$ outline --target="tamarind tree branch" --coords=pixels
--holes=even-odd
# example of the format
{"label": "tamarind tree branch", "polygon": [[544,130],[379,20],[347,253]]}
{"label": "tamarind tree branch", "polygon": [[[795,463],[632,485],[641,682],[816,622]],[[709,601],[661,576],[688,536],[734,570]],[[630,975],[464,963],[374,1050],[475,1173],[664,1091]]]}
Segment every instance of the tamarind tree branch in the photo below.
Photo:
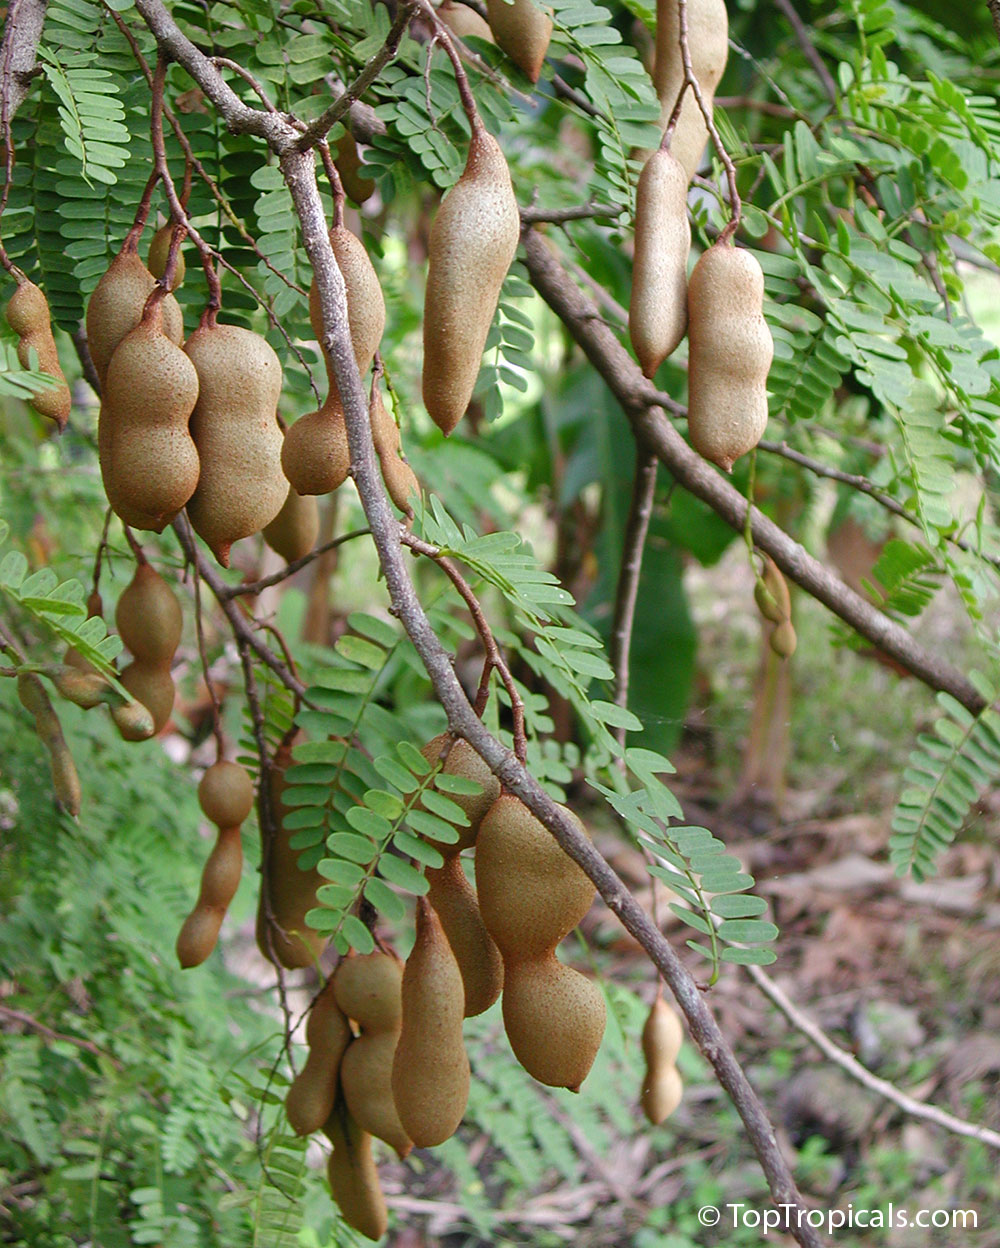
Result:
{"label": "tamarind tree branch", "polygon": [[0,51],[0,117],[5,131],[28,93],[35,70],[37,47],[42,32],[48,0],[15,0],[8,8]]}
{"label": "tamarind tree branch", "polygon": [[[526,265],[532,285],[557,315],[610,388],[632,426],[637,439],[652,449],[681,486],[706,503],[739,534],[746,530],[748,501],[710,464],[694,451],[673,427],[663,410],[650,402],[648,381],[611,329],[603,323],[595,306],[566,273],[554,251],[538,231],[529,228],[522,235]],[[964,674],[944,659],[928,651],[903,628],[854,591],[756,507],[750,510],[750,530],[755,544],[772,557],[782,572],[878,648],[883,650],[929,687],[949,693],[974,715],[984,710],[987,703]]]}
{"label": "tamarind tree branch", "polygon": [[786,18],[802,51],[813,68],[831,103],[836,104],[838,99],[838,89],[833,77],[813,43],[806,27],[791,0],[775,0],[776,5]]}

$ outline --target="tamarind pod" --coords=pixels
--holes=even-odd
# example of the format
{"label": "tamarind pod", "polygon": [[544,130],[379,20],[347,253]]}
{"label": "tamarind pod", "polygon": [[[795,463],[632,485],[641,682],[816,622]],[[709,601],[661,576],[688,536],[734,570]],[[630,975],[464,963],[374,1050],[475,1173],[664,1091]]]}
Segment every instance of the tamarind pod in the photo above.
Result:
{"label": "tamarind pod", "polygon": [[366,1238],[377,1241],[385,1234],[388,1222],[387,1211],[371,1149],[371,1135],[360,1128],[350,1115],[345,1104],[340,1100],[323,1128],[333,1147],[327,1169],[332,1195],[345,1221]]}
{"label": "tamarind pod", "polygon": [[71,663],[47,665],[45,672],[61,696],[84,709],[91,709],[103,702],[120,700],[106,678],[97,670],[85,671]]}
{"label": "tamarind pod", "polygon": [[[370,367],[384,331],[386,316],[384,299],[377,275],[362,241],[350,230],[341,225],[330,229],[330,242],[345,285],[349,330],[359,372],[363,378]],[[317,339],[322,347],[324,336],[321,305],[317,285],[312,281],[309,298],[310,322]],[[329,399],[340,406],[339,388],[328,361]]]}
{"label": "tamarind pod", "polygon": [[191,497],[199,480],[200,465],[198,451],[187,427],[198,398],[198,374],[188,356],[163,331],[163,302],[117,345],[107,367],[99,421],[108,423],[110,460],[107,466],[114,496],[132,512],[153,518],[156,522],[172,520]]}
{"label": "tamarind pod", "polygon": [[152,665],[165,664],[169,665],[180,643],[183,624],[182,609],[176,595],[168,583],[150,564],[143,562],[138,564],[129,585],[123,590],[116,605],[115,616],[116,627],[124,643],[135,658]]}
{"label": "tamarind pod", "polygon": [[[153,292],[156,280],[143,263],[135,250],[120,251],[98,283],[89,300],[86,313],[87,340],[92,360],[103,390],[107,371],[112,355],[125,336],[139,325],[148,296]],[[183,320],[180,308],[173,295],[168,294],[162,302],[164,334],[173,342],[179,344],[183,337]]]}
{"label": "tamarind pod", "polygon": [[391,1082],[394,1056],[400,1033],[402,1004],[401,997],[402,965],[394,955],[379,950],[369,954],[346,958],[340,962],[333,975],[334,991],[339,1008],[357,1023],[361,1033],[348,1047],[341,1062],[341,1086],[347,1108],[359,1127],[390,1144],[402,1158],[412,1149],[412,1141],[401,1123],[394,1100]]}
{"label": "tamarind pod", "polygon": [[391,499],[396,507],[406,515],[412,517],[413,509],[410,499],[412,494],[420,495],[419,481],[409,464],[401,457],[399,428],[386,409],[381,394],[377,390],[374,403],[370,411],[373,442],[379,459],[382,476]]}
{"label": "tamarind pod", "polygon": [[[292,848],[289,841],[293,833],[285,830],[283,824],[286,811],[281,799],[286,788],[285,773],[292,760],[292,742],[285,742],[277,749],[271,767],[268,785],[259,786],[258,804],[261,809],[260,823],[263,829],[267,821],[274,831],[262,848],[261,877],[256,926],[256,938],[259,950],[267,960],[291,970],[313,965],[325,947],[325,939],[305,924],[305,913],[317,906],[316,891],[325,881],[314,868],[305,872],[297,866],[301,851]],[[271,818],[265,822],[262,803],[269,802]]]}
{"label": "tamarind pod", "polygon": [[723,242],[713,244],[699,258],[690,277],[688,288],[689,385],[688,424],[692,444],[699,453],[728,472],[737,458],[756,446],[766,428],[768,414],[766,383],[774,346],[763,312],[764,277],[759,263],[750,252]]}
{"label": "tamarind pod", "polygon": [[253,781],[244,767],[232,761],[221,760],[206,769],[199,783],[198,796],[200,807],[207,818],[219,827],[232,827],[241,825],[253,808],[254,792]]}
{"label": "tamarind pod", "polygon": [[482,792],[475,794],[448,794],[449,799],[463,810],[469,821],[466,827],[458,826],[459,838],[450,844],[425,838],[446,857],[459,853],[463,849],[474,845],[483,819],[500,795],[500,782],[474,748],[462,738],[455,738],[444,754],[450,737],[446,732],[434,737],[420,749],[428,763],[436,764],[443,755],[442,773],[458,776],[479,783]]}
{"label": "tamarind pod", "polygon": [[779,622],[769,636],[769,643],[772,651],[782,659],[788,659],[793,655],[797,646],[797,636],[793,625],[790,619],[786,619]]}
{"label": "tamarind pod", "polygon": [[757,606],[764,618],[771,622],[778,624],[791,617],[791,602],[790,593],[784,577],[771,557],[765,554],[763,573],[755,580],[754,595]]}
{"label": "tamarind pod", "polygon": [[469,1018],[481,1014],[497,1000],[503,987],[503,962],[499,951],[483,922],[474,888],[466,875],[459,856],[446,856],[442,868],[425,868],[429,887],[427,897],[437,913],[460,970],[464,988],[464,1015]]}
{"label": "tamarind pod", "polygon": [[[147,260],[147,267],[155,279],[160,280],[165,272],[174,229],[173,223],[169,222],[157,230],[150,244]],[[182,250],[178,249],[176,257],[173,278],[169,289],[172,293],[182,285],[186,272],[186,265]]]}
{"label": "tamarind pod", "polygon": [[289,487],[286,499],[278,515],[261,530],[265,543],[289,564],[309,553],[315,546],[319,532],[319,508],[314,496],[301,496],[294,488]]}
{"label": "tamarind pod", "polygon": [[122,738],[127,741],[140,741],[149,739],[157,733],[156,725],[150,710],[139,701],[131,701],[111,708],[111,716]]}
{"label": "tamarind pod", "polygon": [[424,307],[422,398],[429,414],[446,435],[451,432],[466,411],[474,389],[488,332],[494,317],[504,279],[516,252],[519,235],[519,216],[507,162],[496,140],[482,127],[473,128],[464,174],[443,198],[432,226],[429,243],[429,264]]}
{"label": "tamarind pod", "polygon": [[18,337],[16,352],[22,368],[31,369],[31,349],[37,353],[37,370],[53,378],[57,385],[38,393],[28,400],[36,412],[55,421],[61,431],[66,427],[71,407],[71,392],[61,367],[51,325],[50,309],[45,295],[37,285],[25,279],[19,283],[5,310],[7,322]]}
{"label": "tamarind pod", "polygon": [[284,474],[293,489],[300,495],[317,495],[329,493],[339,488],[347,478],[350,467],[350,456],[344,414],[339,401],[331,395],[321,408],[300,418],[286,432],[281,453],[281,463]]}
{"label": "tamarind pod", "polygon": [[463,1118],[470,1088],[470,1066],[462,1035],[465,995],[461,972],[436,912],[424,896],[417,899],[415,943],[404,968],[401,991],[402,1003],[401,1028],[392,1067],[392,1094],[403,1128],[416,1145],[423,1147],[436,1146],[452,1136]]}
{"label": "tamarind pod", "polygon": [[448,27],[453,34],[462,40],[472,35],[490,43],[495,42],[491,28],[475,9],[463,3],[454,3],[454,0],[443,0],[437,7],[437,15]]}
{"label": "tamarind pod", "polygon": [[277,516],[286,498],[288,484],[281,467],[283,436],[276,417],[282,381],[281,363],[264,337],[235,325],[204,324],[189,337],[183,349],[195,370],[198,382],[197,399],[191,417],[191,434],[200,462],[200,476],[187,504],[188,518],[223,566],[228,566],[232,543],[259,531]]}
{"label": "tamarind pod", "polygon": [[98,455],[103,487],[109,504],[122,523],[131,528],[159,533],[166,527],[167,519],[158,519],[128,506],[122,496],[112,468],[112,437],[111,418],[105,418],[103,403],[99,409],[98,426]]}
{"label": "tamarind pod", "polygon": [[531,0],[515,0],[512,4],[502,0],[487,0],[487,15],[492,33],[501,49],[516,63],[534,84],[538,81],[553,29],[553,21]]}
{"label": "tamarind pod", "polygon": [[362,164],[356,141],[350,130],[346,130],[336,144],[334,161],[341,179],[342,184],[349,199],[359,205],[365,202],[374,193],[376,184],[373,180],[361,174]]}
{"label": "tamarind pod", "polygon": [[687,326],[687,261],[691,240],[687,211],[688,179],[682,167],[670,152],[661,149],[652,154],[642,169],[636,191],[635,246],[629,316],[630,339],[645,376],[652,379],[662,363],[679,345]]}
{"label": "tamarind pod", "polygon": [[605,1027],[606,1009],[603,995],[590,979],[561,962],[550,952],[546,957],[535,959],[506,959],[502,1006],[505,1029],[516,1059],[532,1077],[547,1086],[565,1087],[576,1093],[588,1074],[601,1044]]}
{"label": "tamarind pod", "polygon": [[201,965],[214,949],[223,919],[239,884],[242,872],[243,854],[239,827],[220,828],[216,842],[203,870],[199,895],[194,908],[181,928],[176,944],[176,954],[183,970]]}
{"label": "tamarind pod", "polygon": [[333,1111],[342,1057],[352,1038],[349,1022],[337,1005],[333,994],[332,979],[328,979],[323,989],[313,1002],[306,1025],[306,1040],[309,1050],[306,1063],[288,1089],[285,1102],[286,1117],[297,1135],[308,1135],[321,1129]]}
{"label": "tamarind pod", "polygon": [[[502,952],[506,968],[510,961],[544,957],[584,918],[592,903],[596,888],[578,865],[569,858],[542,824],[515,795],[504,793],[497,798],[482,821],[476,843],[477,890],[481,914],[489,932]],[[584,832],[583,825],[570,810],[564,811]]]}
{"label": "tamarind pod", "polygon": [[658,992],[644,1024],[641,1041],[646,1067],[641,1093],[641,1106],[648,1120],[655,1125],[663,1122],[677,1107],[681,1100],[682,1084],[675,1065],[683,1039],[683,1031],[677,1014]]}
{"label": "tamarind pod", "polygon": [[17,692],[22,705],[34,717],[36,733],[48,753],[54,793],[59,804],[73,817],[79,814],[82,794],[79,779],[72,756],[66,743],[58,716],[38,675],[31,672],[19,672],[17,678]]}
{"label": "tamarind pod", "polygon": [[[146,708],[152,717],[155,735],[162,731],[170,719],[176,696],[176,689],[168,666],[149,665],[139,659],[125,666],[119,677],[119,681],[132,697]],[[122,716],[113,716],[121,732],[122,728]],[[130,723],[129,716],[124,716],[124,723]]]}
{"label": "tamarind pod", "polygon": [[340,1071],[341,1089],[348,1109],[360,1128],[389,1144],[403,1160],[411,1151],[414,1144],[401,1121],[395,1102],[391,1083],[394,1057],[399,1037],[399,1018],[392,1029],[380,1032],[362,1028],[362,1034],[350,1043],[343,1055]]}
{"label": "tamarind pod", "polygon": [[[692,68],[708,111],[712,115],[714,93],[724,72],[728,56],[728,16],[725,0],[687,0],[688,41]],[[661,103],[661,128],[667,124],[684,79],[684,70],[680,47],[679,0],[657,0],[657,20],[654,86]],[[691,87],[686,92],[669,148],[690,180],[700,165],[708,137],[708,129]]]}

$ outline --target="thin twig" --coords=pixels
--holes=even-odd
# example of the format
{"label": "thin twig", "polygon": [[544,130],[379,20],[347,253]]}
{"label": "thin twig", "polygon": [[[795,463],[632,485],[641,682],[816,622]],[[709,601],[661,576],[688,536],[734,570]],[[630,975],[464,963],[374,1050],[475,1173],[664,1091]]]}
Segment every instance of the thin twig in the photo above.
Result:
{"label": "thin twig", "polygon": [[776,5],[786,17],[805,56],[814,69],[831,103],[836,104],[838,99],[838,92],[835,80],[819,54],[811,39],[807,28],[790,0],[775,0]]}
{"label": "thin twig", "polygon": [[759,987],[795,1028],[815,1044],[827,1058],[846,1072],[852,1079],[894,1104],[909,1116],[931,1122],[955,1134],[978,1140],[1000,1151],[1000,1132],[960,1119],[941,1109],[904,1093],[893,1084],[873,1074],[852,1055],[835,1043],[817,1024],[798,1008],[777,984],[760,967],[750,966],[747,970]]}
{"label": "thin twig", "polygon": [[92,1042],[76,1036],[55,1030],[32,1015],[8,1006],[0,1005],[0,1016],[27,1027],[51,1040],[69,1043],[93,1055],[107,1060],[118,1070],[122,1069],[121,1063],[109,1053]]}
{"label": "thin twig", "polygon": [[[614,673],[614,702],[624,709],[628,706],[630,648],[643,555],[652,512],[658,464],[658,458],[642,445],[637,445],[635,473],[616,594],[610,649],[610,657]],[[616,730],[619,743],[624,747],[627,729],[621,727]]]}
{"label": "thin twig", "polygon": [[348,532],[328,541],[307,554],[289,563],[283,568],[268,576],[253,582],[244,582],[234,586],[221,585],[220,593],[223,597],[230,598],[246,595],[255,595],[266,589],[283,581],[309,565],[324,554],[351,540],[370,535],[370,528],[362,527]]}

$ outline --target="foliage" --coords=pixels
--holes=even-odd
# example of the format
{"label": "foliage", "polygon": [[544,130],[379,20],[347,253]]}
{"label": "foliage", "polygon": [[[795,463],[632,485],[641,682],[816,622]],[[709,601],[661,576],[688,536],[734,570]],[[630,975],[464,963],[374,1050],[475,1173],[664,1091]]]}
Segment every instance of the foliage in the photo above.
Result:
{"label": "foliage", "polygon": [[[911,630],[947,599],[965,612],[974,683],[990,706],[977,717],[941,693],[942,717],[914,743],[887,851],[898,871],[928,876],[1000,768],[995,622],[1000,551],[992,491],[999,468],[1000,347],[979,286],[1000,266],[1000,59],[987,18],[885,0],[821,0],[808,32],[835,77],[831,98],[802,48],[761,2],[730,5],[734,49],[722,90],[739,102],[715,113],[745,204],[740,240],[761,262],[776,359],[769,378],[771,436],[866,490],[837,511],[878,518],[885,547],[865,578],[869,598]],[[352,222],[376,261],[389,312],[382,353],[405,448],[428,493],[413,532],[459,566],[485,610],[525,707],[527,766],[556,800],[594,797],[593,822],[641,850],[715,982],[727,964],[767,964],[777,933],[747,871],[714,830],[690,825],[666,777],[696,680],[698,640],[687,604],[686,568],[715,563],[736,535],[661,471],[636,617],[628,709],[617,705],[607,649],[636,459],[626,417],[515,264],[506,280],[478,382],[475,415],[446,443],[419,407],[421,264],[429,213],[463,171],[469,128],[450,65],[415,26],[364,96],[374,119],[363,163],[379,194]],[[233,958],[179,978],[170,957],[177,921],[191,903],[204,850],[190,785],[155,744],[124,750],[105,719],[65,707],[65,734],[90,793],[79,827],[54,814],[40,750],[6,680],[0,680],[2,858],[0,955],[7,1006],[59,1035],[2,1015],[0,1190],[43,1175],[13,1242],[60,1248],[84,1235],[103,1244],[322,1246],[352,1242],[282,1115],[284,1018],[247,992]],[[272,670],[249,658],[262,713],[223,711],[252,771],[295,722],[300,731],[285,797],[295,850],[326,879],[310,919],[341,951],[374,947],[368,911],[406,944],[410,903],[442,856],[424,839],[455,840],[463,783],[428,766],[417,747],[445,726],[413,644],[390,615],[367,542],[343,547],[334,643],[295,647],[306,692],[298,706]],[[127,233],[149,175],[151,35],[129,3],[50,0],[36,78],[10,129],[16,160],[1,223],[5,251],[48,295],[67,374],[83,393],[71,342],[91,292]],[[497,48],[477,41],[469,77],[486,126],[501,136],[520,204],[555,211],[594,201],[596,214],[546,231],[550,246],[605,296],[600,312],[623,341],[634,189],[642,151],[657,143],[660,107],[643,64],[652,12],[645,4],[554,0],[550,64],[536,93]],[[265,332],[285,366],[284,419],[316,407],[325,376],[308,317],[309,265],[282,172],[258,139],[231,133],[176,63],[167,68],[166,154],[177,183],[191,153],[190,218],[222,259],[223,319]],[[68,645],[110,675],[121,643],[83,605],[102,516],[93,445],[95,407],[79,400],[62,443],[39,445],[39,424],[20,404],[40,375],[18,366],[5,328],[0,604],[32,670],[57,660]],[[510,1061],[495,1010],[468,1028],[477,1079],[465,1132],[440,1152],[466,1219],[483,1241],[496,1237],[498,1192],[515,1199],[544,1176],[579,1182],[581,1136],[600,1157],[633,1132],[640,998],[613,982],[607,950],[590,953],[613,1011],[610,1036],[581,1098],[539,1091]],[[248,77],[222,70],[239,97],[313,119],[382,47],[392,20],[384,3],[198,5],[180,0],[171,15],[208,55],[238,60]],[[733,480],[794,536],[815,544],[829,500],[821,476],[763,450]],[[414,573],[435,632],[466,676],[480,654],[464,601],[427,560]],[[678,1242],[697,1242],[693,1192],[708,1203],[724,1177],[691,1163],[691,1193],[634,1233],[640,1248],[675,1229]],[[691,198],[698,247],[710,243],[730,217],[718,155]],[[198,651],[189,627],[181,663],[185,749],[196,758],[207,721],[195,713]],[[510,694],[493,672],[483,720],[505,745],[512,745]],[[236,665],[221,616],[205,607],[207,660],[228,674]],[[179,296],[189,332],[206,304],[205,278],[192,263]],[[307,611],[302,589],[283,589],[274,620],[289,635]],[[654,382],[680,402],[687,386],[683,346]],[[119,588],[130,558],[115,522],[106,559]],[[179,563],[170,533],[147,544],[160,566]],[[362,524],[353,496],[340,502],[339,530]],[[481,1167],[468,1159],[475,1132],[492,1145]],[[859,639],[837,626],[833,644],[858,647]],[[240,571],[259,572],[257,546]]]}

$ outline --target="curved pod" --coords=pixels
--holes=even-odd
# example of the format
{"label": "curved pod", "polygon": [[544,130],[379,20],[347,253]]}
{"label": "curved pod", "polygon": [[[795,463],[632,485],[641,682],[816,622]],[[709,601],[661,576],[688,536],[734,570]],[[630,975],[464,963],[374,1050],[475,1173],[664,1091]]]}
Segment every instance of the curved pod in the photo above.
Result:
{"label": "curved pod", "polygon": [[215,947],[219,931],[229,905],[237,890],[241,878],[243,858],[239,827],[220,829],[216,842],[203,871],[199,895],[195,906],[182,927],[177,939],[176,951],[181,967],[187,970],[205,961]]}
{"label": "curved pod", "polygon": [[[715,91],[725,69],[728,55],[728,16],[725,0],[687,0],[688,43],[693,71],[710,114]],[[661,103],[661,126],[665,126],[674,108],[684,77],[680,40],[678,0],[658,0],[654,85]],[[669,148],[690,180],[700,164],[708,138],[708,130],[693,92],[688,87]]]}
{"label": "curved pod", "polygon": [[131,511],[153,518],[157,523],[171,521],[191,498],[199,479],[200,465],[198,451],[187,427],[198,398],[198,377],[193,365],[183,351],[163,332],[162,306],[158,306],[120,341],[107,367],[100,419],[108,439],[108,474],[114,487],[111,492]]}
{"label": "curved pod", "polygon": [[285,1102],[286,1117],[296,1134],[304,1136],[321,1129],[329,1118],[334,1106],[342,1057],[353,1037],[348,1021],[335,1002],[332,980],[328,980],[323,989],[313,1002],[306,1026],[306,1040],[309,1050],[306,1062],[288,1089]]}
{"label": "curved pod", "polygon": [[285,501],[276,517],[262,529],[262,533],[265,543],[289,564],[308,554],[316,544],[319,532],[319,514],[318,505],[314,497],[301,495],[289,486]]}
{"label": "curved pod", "polygon": [[341,1100],[323,1128],[333,1147],[327,1169],[332,1194],[345,1221],[368,1239],[379,1240],[386,1232],[388,1220],[386,1206],[372,1152],[370,1134],[359,1127]]}
{"label": "curved pod", "polygon": [[662,363],[679,345],[687,328],[687,261],[692,239],[687,212],[687,174],[671,153],[662,149],[653,153],[642,169],[637,187],[635,229],[635,244],[629,318],[630,339],[645,376],[651,379]]}
{"label": "curved pod", "polygon": [[464,989],[464,1017],[474,1017],[488,1009],[500,995],[503,985],[503,962],[497,946],[487,931],[481,915],[475,890],[466,875],[459,855],[446,856],[442,868],[425,868],[429,887],[427,897],[438,916],[459,967]]}
{"label": "curved pod", "polygon": [[[126,335],[138,326],[142,318],[146,301],[156,285],[156,280],[135,251],[131,249],[119,252],[91,295],[86,312],[86,322],[88,346],[102,388],[113,352]],[[172,342],[179,344],[183,337],[183,320],[180,308],[172,294],[168,294],[162,303],[163,315],[163,331]]]}
{"label": "curved pod", "polygon": [[[386,318],[384,298],[377,275],[362,241],[351,231],[342,225],[335,225],[329,232],[330,242],[345,285],[349,330],[359,372],[363,378],[370,367],[384,330]],[[310,321],[315,335],[322,347],[324,337],[321,307],[317,285],[313,280],[309,296]],[[339,403],[339,389],[329,364],[330,399]]]}
{"label": "curved pod", "polygon": [[16,352],[22,368],[31,369],[31,350],[37,354],[37,370],[51,377],[57,384],[50,388],[35,394],[29,401],[29,405],[39,414],[55,421],[61,431],[65,428],[71,408],[71,393],[60,363],[51,325],[50,309],[45,295],[37,285],[24,279],[19,283],[5,310],[6,321],[18,337]]}
{"label": "curved pod", "polygon": [[298,865],[302,851],[292,847],[290,841],[295,832],[284,830],[284,819],[287,809],[281,800],[286,788],[285,772],[292,762],[291,743],[287,742],[278,747],[271,768],[268,786],[260,786],[258,804],[262,811],[265,800],[269,809],[271,834],[262,848],[261,877],[256,925],[256,941],[261,954],[274,964],[291,969],[313,966],[325,947],[325,939],[306,924],[305,915],[318,905],[316,891],[325,881],[315,869],[303,870]]}
{"label": "curved pod", "polygon": [[641,1106],[648,1120],[655,1125],[662,1123],[680,1104],[683,1086],[676,1068],[676,1060],[682,1044],[683,1031],[677,1014],[658,992],[644,1025],[641,1040],[646,1068],[641,1094]]}
{"label": "curved pod", "polygon": [[548,48],[553,28],[552,20],[531,0],[514,0],[513,4],[502,0],[487,0],[487,14],[490,28],[499,47],[517,64],[533,83],[537,82]]}
{"label": "curved pod", "polygon": [[425,897],[417,900],[415,944],[406,963],[402,981],[402,1021],[392,1069],[392,1092],[402,1125],[417,1147],[434,1147],[452,1136],[461,1121],[467,1104],[470,1084],[470,1066],[462,1035],[465,997],[464,986],[458,964],[436,913]]}
{"label": "curved pod", "polygon": [[207,324],[194,331],[183,349],[197,373],[199,392],[191,420],[191,433],[201,461],[201,474],[187,510],[193,527],[208,544],[221,564],[228,567],[231,544],[257,532],[277,516],[287,496],[287,481],[281,469],[282,433],[277,421],[277,406],[283,375],[278,357],[263,337],[239,326]]}
{"label": "curved pod", "polygon": [[281,452],[281,464],[285,477],[297,493],[308,496],[327,494],[339,488],[347,478],[350,467],[350,455],[344,414],[339,401],[331,395],[321,408],[303,416],[286,432]]}
{"label": "curved pod", "polygon": [[169,584],[147,563],[139,563],[130,583],[121,593],[115,608],[115,622],[122,640],[135,658],[151,664],[170,662],[181,640],[183,620],[181,605]]}
{"label": "curved pod", "polygon": [[773,354],[773,340],[763,315],[764,277],[759,263],[751,253],[724,242],[714,244],[703,253],[692,272],[688,289],[689,382],[688,423],[692,443],[699,453],[729,472],[736,459],[757,445],[764,432],[768,415],[766,383]]}
{"label": "curved pod", "polygon": [[505,1030],[516,1058],[530,1075],[543,1084],[578,1091],[591,1068],[602,1041],[606,1019],[604,996],[590,979],[559,961],[554,954],[545,959],[507,963],[502,1002]]}
{"label": "curved pod", "polygon": [[507,163],[497,142],[484,128],[473,129],[465,171],[441,202],[431,230],[424,314],[423,399],[428,412],[445,434],[450,433],[466,411],[476,383],[485,343],[497,306],[502,284],[516,251],[519,234],[519,217]]}

